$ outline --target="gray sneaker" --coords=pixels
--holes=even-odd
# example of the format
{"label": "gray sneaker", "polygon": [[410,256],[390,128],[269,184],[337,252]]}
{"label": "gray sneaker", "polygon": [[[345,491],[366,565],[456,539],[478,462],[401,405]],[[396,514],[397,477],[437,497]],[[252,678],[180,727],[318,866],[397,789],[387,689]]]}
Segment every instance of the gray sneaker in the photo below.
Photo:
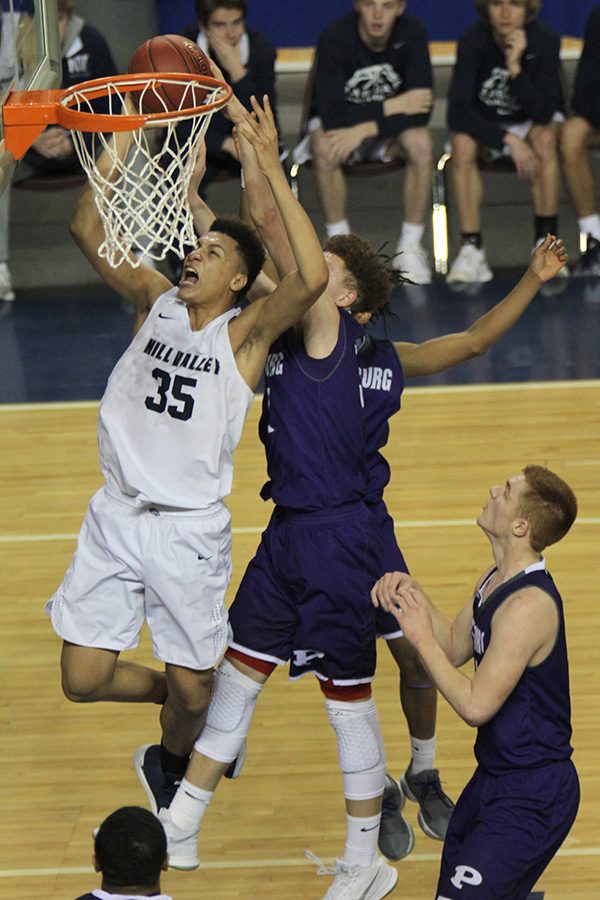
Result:
{"label": "gray sneaker", "polygon": [[403,818],[401,811],[405,803],[405,799],[399,785],[390,775],[386,774],[382,806],[381,822],[378,840],[379,850],[389,859],[398,861],[404,858],[412,851],[415,841],[413,830],[408,822]]}
{"label": "gray sneaker", "polygon": [[429,837],[441,841],[445,838],[448,825],[454,806],[452,802],[442,789],[438,769],[425,770],[417,775],[411,775],[412,762],[401,779],[401,788],[408,799],[419,804],[418,822],[424,833]]}

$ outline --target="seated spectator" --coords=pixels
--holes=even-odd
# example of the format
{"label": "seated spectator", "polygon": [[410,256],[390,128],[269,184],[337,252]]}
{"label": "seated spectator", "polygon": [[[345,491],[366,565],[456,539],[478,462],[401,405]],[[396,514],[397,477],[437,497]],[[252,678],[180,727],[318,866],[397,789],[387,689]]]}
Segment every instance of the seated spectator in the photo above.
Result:
{"label": "seated spectator", "polygon": [[[85,23],[81,17],[73,12],[75,0],[57,0],[58,20],[62,59],[62,88],[69,88],[81,82],[109,75],[116,74],[116,67],[106,41],[99,31]],[[14,183],[34,175],[65,175],[80,171],[80,164],[68,131],[59,126],[50,126],[36,139],[19,164],[13,177]],[[0,300],[13,301],[14,296],[8,264],[9,254],[9,230],[10,188],[6,188],[0,199]]]}
{"label": "seated spectator", "polygon": [[[275,75],[276,49],[269,39],[246,22],[247,10],[247,0],[196,0],[197,21],[184,28],[184,35],[194,41],[217,63],[225,79],[233,88],[242,105],[249,109],[252,94],[261,101],[264,94],[268,94],[272,109],[276,110]],[[203,192],[220,170],[224,169],[237,176],[240,171],[232,135],[233,125],[222,112],[215,112],[206,136],[207,158],[207,168],[202,184]]]}
{"label": "seated spectator", "polygon": [[590,12],[586,25],[583,50],[578,64],[572,101],[573,117],[569,118],[563,127],[561,137],[561,151],[565,181],[577,216],[580,231],[587,235],[587,250],[572,269],[575,276],[600,275],[600,221],[597,188],[589,153],[590,148],[600,146],[600,4]]}
{"label": "seated spectator", "polygon": [[404,177],[404,220],[398,246],[397,265],[413,282],[423,284],[431,281],[431,269],[422,245],[425,217],[431,205],[432,139],[427,125],[433,103],[432,76],[426,29],[420,21],[406,13],[406,0],[355,0],[354,11],[331,23],[322,33],[318,41],[313,116],[309,125],[317,188],[325,219],[327,236],[351,233],[347,217],[345,179],[341,166],[369,159],[390,160],[402,155],[406,162]]}
{"label": "seated spectator", "polygon": [[172,900],[167,895],[161,894],[160,881],[161,871],[168,870],[167,840],[163,827],[158,819],[147,810],[136,806],[120,808],[108,816],[101,825],[95,837],[93,862],[95,870],[103,875],[101,889],[96,889],[78,898],[78,900],[109,900],[114,896],[122,900],[140,900],[151,896],[156,900]]}
{"label": "seated spectator", "polygon": [[505,157],[512,159],[519,176],[530,183],[535,218],[534,239],[535,245],[549,233],[556,234],[560,179],[557,144],[560,123],[564,118],[564,103],[561,83],[559,34],[537,19],[542,0],[474,0],[481,19],[463,34],[458,44],[457,57],[448,96],[448,122],[451,133],[451,177],[461,230],[462,246],[447,276],[449,283],[485,282],[492,278],[481,237],[481,208],[483,185],[478,166],[478,156],[490,159]]}

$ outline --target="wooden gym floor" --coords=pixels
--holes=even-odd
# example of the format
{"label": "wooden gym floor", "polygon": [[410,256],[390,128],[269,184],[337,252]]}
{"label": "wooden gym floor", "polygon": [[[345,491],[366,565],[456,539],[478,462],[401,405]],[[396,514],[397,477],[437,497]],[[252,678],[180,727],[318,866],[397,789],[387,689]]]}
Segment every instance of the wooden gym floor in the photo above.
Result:
{"label": "wooden gym floor", "polygon": [[[7,900],[69,899],[98,883],[89,866],[92,828],[114,807],[146,800],[133,774],[131,755],[136,746],[157,737],[155,708],[104,705],[72,706],[61,696],[57,664],[59,645],[41,611],[64,572],[88,497],[100,482],[95,443],[95,404],[38,406],[4,406],[0,413],[3,438],[1,553],[5,600],[1,611],[3,706],[1,773],[4,811],[0,844],[0,895]],[[486,486],[520,469],[527,461],[540,461],[555,469],[573,485],[580,500],[580,516],[570,535],[546,556],[566,600],[572,679],[575,760],[582,780],[582,808],[568,841],[541,881],[547,899],[597,900],[600,841],[596,667],[595,658],[599,620],[595,558],[600,537],[599,383],[580,382],[506,387],[411,389],[393,429],[389,454],[395,474],[387,496],[409,564],[442,607],[450,612],[462,604],[489,555],[487,543],[472,522],[485,500]],[[342,851],[344,822],[334,740],[327,723],[320,694],[311,678],[291,685],[279,671],[264,693],[250,734],[248,763],[240,780],[223,784],[204,823],[201,846],[205,866],[194,874],[167,873],[163,888],[177,898],[318,898],[328,887],[301,859],[305,846],[327,859]],[[264,466],[256,435],[257,402],[237,454],[236,484],[230,503],[235,528],[233,592],[267,517],[267,509],[256,500]],[[455,797],[471,772],[473,732],[440,700],[437,758],[447,791]],[[398,776],[407,762],[406,731],[397,701],[397,675],[382,645],[375,692],[383,724],[390,767]],[[400,864],[399,897],[412,900],[433,897],[440,847],[418,832],[414,853]],[[151,661],[146,639],[132,657],[144,662]],[[415,807],[408,805],[408,816],[415,826]]]}
{"label": "wooden gym floor", "polygon": [[[59,643],[41,610],[66,569],[88,499],[100,482],[96,443],[97,402],[7,403],[0,407],[1,510],[0,515],[0,561],[5,598],[0,608],[0,664],[3,689],[0,772],[3,812],[0,828],[0,896],[5,900],[70,900],[100,883],[91,868],[92,830],[116,806],[146,802],[131,765],[136,746],[158,739],[157,708],[102,704],[83,706],[70,705],[61,694],[58,669]],[[531,462],[544,463],[567,479],[579,496],[579,519],[564,541],[547,552],[547,560],[565,600],[571,666],[575,760],[582,782],[582,804],[571,835],[537,886],[548,900],[598,900],[600,836],[597,693],[598,578],[596,554],[600,545],[600,389],[595,331],[572,312],[558,326],[554,299],[533,323],[547,358],[570,375],[568,380],[446,385],[408,388],[387,449],[394,476],[386,496],[408,564],[442,609],[452,612],[465,602],[480,571],[488,564],[490,548],[473,522],[486,498],[486,489]],[[281,670],[264,690],[250,734],[248,759],[241,779],[221,784],[205,820],[201,837],[202,868],[194,873],[167,872],[162,890],[178,900],[229,898],[277,900],[312,900],[323,895],[329,886],[302,857],[306,847],[328,862],[343,851],[344,814],[335,743],[313,678],[290,684]],[[234,528],[233,594],[270,511],[257,497],[264,475],[263,455],[255,432],[260,405],[255,403],[237,453],[235,485],[230,501]],[[35,329],[21,325],[4,351],[22,362],[18,391],[37,382],[51,400],[54,382],[78,394],[51,352],[53,333]],[[380,645],[375,694],[383,726],[390,770],[398,777],[408,762],[407,733],[399,705],[397,673],[384,645]],[[446,791],[455,798],[473,770],[473,733],[440,699],[437,760]],[[426,838],[416,826],[416,807],[408,802],[406,812],[418,838],[412,855],[397,865],[401,880],[393,896],[407,900],[429,900],[434,896],[441,845]],[[494,357],[477,363],[472,381],[504,380]],[[415,306],[410,315],[432,334],[451,329],[447,305],[441,328]],[[523,346],[517,341],[507,345],[505,355],[523,374]],[[146,634],[131,658],[152,662]],[[74,350],[80,344],[72,318],[66,328]],[[80,363],[82,397],[87,396],[88,374]],[[97,343],[92,342],[88,361],[99,362]],[[26,344],[35,349],[29,362],[23,350]],[[63,319],[54,329],[65,338]],[[110,325],[103,330],[114,341]]]}

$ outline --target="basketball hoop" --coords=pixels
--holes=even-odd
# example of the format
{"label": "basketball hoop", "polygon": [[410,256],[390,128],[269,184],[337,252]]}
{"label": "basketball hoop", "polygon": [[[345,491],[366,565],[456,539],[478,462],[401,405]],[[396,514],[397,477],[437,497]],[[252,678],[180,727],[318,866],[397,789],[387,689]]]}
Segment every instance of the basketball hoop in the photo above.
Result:
{"label": "basketball hoop", "polygon": [[[67,90],[10,93],[3,105],[5,147],[19,159],[48,124],[57,124],[69,130],[81,164],[88,177],[106,236],[98,252],[114,269],[126,259],[133,266],[140,264],[130,251],[139,248],[158,262],[172,250],[180,259],[196,240],[187,192],[197,155],[198,140],[205,134],[213,112],[226,104],[232,93],[231,87],[211,77],[185,73],[146,73],[87,81]],[[92,103],[102,97],[109,111],[96,112]],[[144,106],[164,110],[150,113],[144,111]],[[184,132],[176,127],[183,122],[190,122]]]}

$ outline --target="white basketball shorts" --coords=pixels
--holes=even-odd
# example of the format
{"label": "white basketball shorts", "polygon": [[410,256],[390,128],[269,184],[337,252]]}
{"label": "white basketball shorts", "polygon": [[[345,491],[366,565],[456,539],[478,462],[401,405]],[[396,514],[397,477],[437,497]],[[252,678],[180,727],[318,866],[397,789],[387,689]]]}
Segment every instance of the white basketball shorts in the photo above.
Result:
{"label": "white basketball shorts", "polygon": [[229,639],[228,616],[224,601],[231,574],[231,535],[229,510],[222,502],[206,510],[167,510],[151,506],[138,507],[126,498],[115,498],[102,487],[90,501],[78,538],[77,548],[63,582],[45,607],[57,635],[69,642],[83,646],[121,651],[136,648],[144,618],[150,630],[154,655],[163,662],[198,670],[210,669],[220,660]]}

